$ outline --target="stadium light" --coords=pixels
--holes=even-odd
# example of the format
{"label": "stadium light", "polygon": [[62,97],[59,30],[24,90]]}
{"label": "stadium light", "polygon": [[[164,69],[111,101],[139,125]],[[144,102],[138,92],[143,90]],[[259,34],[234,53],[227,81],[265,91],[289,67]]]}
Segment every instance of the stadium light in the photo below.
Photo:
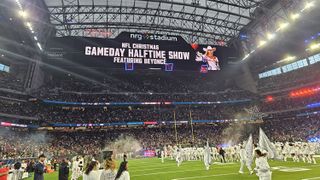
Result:
{"label": "stadium light", "polygon": [[312,44],[310,47],[311,50],[319,49],[320,47],[320,43],[316,44]]}
{"label": "stadium light", "polygon": [[30,28],[32,27],[32,24],[30,22],[26,22],[26,26]]}
{"label": "stadium light", "polygon": [[309,9],[314,6],[314,1],[310,1],[312,2],[307,2],[304,9]]}
{"label": "stadium light", "polygon": [[314,43],[310,45],[308,49],[305,50],[307,51],[320,49],[320,43],[314,44]]}
{"label": "stadium light", "polygon": [[[299,11],[295,13],[291,14],[290,18],[293,22],[294,21],[300,18],[302,14],[302,12],[306,10],[306,9],[310,9],[310,8],[315,6],[315,1],[313,0],[308,0],[310,1],[305,4],[304,8]],[[267,40],[271,40],[275,37],[277,32],[280,31],[287,29],[290,25],[290,22],[281,22],[278,27],[273,34],[271,33],[267,34]],[[266,41],[260,41],[258,44],[258,45],[255,50],[263,46],[268,42]],[[249,53],[241,60],[243,60],[247,59],[251,53]],[[318,48],[318,46],[314,46],[313,48]],[[305,40],[306,44],[308,41],[309,40]],[[292,58],[285,58],[290,60]],[[319,35],[317,36],[320,36],[320,32]],[[241,39],[241,34],[240,37]],[[283,60],[279,61],[280,62]],[[308,48],[307,50],[309,50]]]}
{"label": "stadium light", "polygon": [[18,14],[20,14],[18,15],[25,19],[28,17],[28,13],[24,11],[20,10]]}
{"label": "stadium light", "polygon": [[19,0],[16,0],[16,2],[18,6],[21,10],[23,9],[21,4]]}
{"label": "stadium light", "polygon": [[284,22],[286,23],[280,23],[279,28],[278,27],[277,31],[285,29],[290,25],[288,22]]}
{"label": "stadium light", "polygon": [[247,58],[251,55],[249,54],[245,55],[245,56],[242,60],[248,59]]}
{"label": "stadium light", "polygon": [[290,18],[293,20],[295,20],[299,18],[300,16],[300,14],[298,13],[294,14],[291,14]]}
{"label": "stadium light", "polygon": [[37,45],[41,51],[43,50],[41,45],[38,41],[37,44]]}
{"label": "stadium light", "polygon": [[284,59],[280,61],[291,61],[296,59],[296,56],[288,56]]}
{"label": "stadium light", "polygon": [[277,35],[271,33],[267,33],[267,39],[270,40],[275,39],[273,38]]}
{"label": "stadium light", "polygon": [[33,31],[32,24],[29,22],[27,22],[26,25],[29,29],[32,33]]}
{"label": "stadium light", "polygon": [[260,47],[264,46],[267,42],[268,41],[262,40],[261,40],[258,45],[258,47]]}
{"label": "stadium light", "polygon": [[276,63],[280,63],[287,62],[294,60],[298,57],[295,56],[291,56],[289,55],[285,57],[285,58],[281,60],[276,62]]}

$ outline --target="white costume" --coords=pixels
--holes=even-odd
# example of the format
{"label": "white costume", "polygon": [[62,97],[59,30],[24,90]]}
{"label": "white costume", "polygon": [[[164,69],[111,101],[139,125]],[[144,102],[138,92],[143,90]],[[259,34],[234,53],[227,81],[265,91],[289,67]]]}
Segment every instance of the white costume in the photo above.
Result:
{"label": "white costume", "polygon": [[314,157],[316,151],[316,147],[314,145],[310,144],[309,143],[308,150],[308,163],[310,163],[317,164],[316,159]]}
{"label": "white costume", "polygon": [[255,171],[257,172],[256,174],[259,178],[259,180],[271,180],[271,174],[270,167],[267,161],[267,158],[265,157],[257,157],[255,161],[256,167],[255,166]]}
{"label": "white costume", "polygon": [[204,163],[207,171],[208,170],[209,170],[212,160],[211,156],[211,152],[210,148],[208,144],[208,141],[207,144],[204,150]]}
{"label": "white costume", "polygon": [[252,172],[252,170],[251,165],[247,157],[246,152],[244,148],[241,148],[239,153],[240,155],[240,161],[241,165],[240,168],[239,173],[243,174],[244,173],[243,170],[245,164],[250,172],[251,174]]}
{"label": "white costume", "polygon": [[208,65],[208,70],[220,70],[219,64],[218,64],[219,62],[217,57],[216,57],[213,59],[206,56],[207,57],[202,57],[205,59],[206,59],[207,62],[209,66]]}
{"label": "white costume", "polygon": [[163,150],[161,152],[161,162],[164,163],[164,160],[165,154]]}
{"label": "white costume", "polygon": [[123,171],[121,175],[117,180],[130,180],[130,176],[128,171]]}
{"label": "white costume", "polygon": [[109,169],[107,170],[103,170],[100,176],[100,180],[114,180],[116,176],[117,172],[118,171]]}
{"label": "white costume", "polygon": [[81,175],[81,171],[79,165],[79,161],[75,160],[74,160],[72,164],[72,171],[71,180],[77,180]]}
{"label": "white costume", "polygon": [[[202,61],[208,64],[208,70],[220,70],[219,61],[217,57],[215,56],[212,57],[214,58],[211,58],[205,55],[206,54],[201,54],[199,51],[196,56],[196,61]],[[208,48],[203,48],[204,51],[207,52],[205,51],[211,50],[215,51],[216,49],[217,48],[213,48],[210,46],[206,47]]]}
{"label": "white costume", "polygon": [[96,170],[92,170],[88,175],[84,173],[83,174],[83,180],[99,180],[100,179],[100,175],[98,171]]}
{"label": "white costume", "polygon": [[181,153],[181,149],[178,149],[176,153],[176,158],[177,166],[179,167],[181,165],[182,161]]}

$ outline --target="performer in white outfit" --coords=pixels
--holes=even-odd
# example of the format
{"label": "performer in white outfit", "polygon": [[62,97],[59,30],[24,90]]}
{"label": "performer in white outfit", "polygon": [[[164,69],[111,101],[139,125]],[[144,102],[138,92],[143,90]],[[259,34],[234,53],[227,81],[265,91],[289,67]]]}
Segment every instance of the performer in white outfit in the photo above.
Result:
{"label": "performer in white outfit", "polygon": [[208,141],[207,142],[207,143],[204,149],[204,163],[207,171],[208,170],[209,170],[212,160],[211,155],[211,149],[210,149]]}
{"label": "performer in white outfit", "polygon": [[98,180],[100,179],[100,175],[98,171],[99,167],[98,169],[98,162],[96,161],[91,161],[90,163],[83,174],[83,180]]}
{"label": "performer in white outfit", "polygon": [[164,161],[165,155],[164,150],[161,150],[161,162],[164,163]]}
{"label": "performer in white outfit", "polygon": [[72,163],[72,171],[71,180],[77,180],[81,175],[81,171],[79,165],[80,162],[78,157],[76,157],[76,158]]}
{"label": "performer in white outfit", "polygon": [[309,144],[308,147],[308,163],[310,163],[317,164],[316,160],[314,156],[316,151],[316,146],[312,144]]}
{"label": "performer in white outfit", "polygon": [[240,155],[240,162],[241,164],[239,172],[241,174],[245,173],[243,171],[244,166],[245,164],[248,169],[251,175],[253,172],[253,171],[251,167],[251,162],[249,161],[252,161],[248,159],[246,151],[242,145],[241,144],[239,153]]}
{"label": "performer in white outfit", "polygon": [[165,145],[163,150],[164,152],[164,157],[167,158],[168,156],[168,150],[166,145]]}
{"label": "performer in white outfit", "polygon": [[271,174],[270,167],[267,161],[267,154],[266,152],[262,150],[256,149],[255,151],[256,155],[256,159],[255,161],[256,167],[253,169],[255,170],[256,174],[259,178],[259,180],[271,180]]}
{"label": "performer in white outfit", "polygon": [[176,154],[176,158],[177,166],[179,167],[181,165],[182,161],[181,153],[181,149],[179,149],[181,148],[177,149]]}

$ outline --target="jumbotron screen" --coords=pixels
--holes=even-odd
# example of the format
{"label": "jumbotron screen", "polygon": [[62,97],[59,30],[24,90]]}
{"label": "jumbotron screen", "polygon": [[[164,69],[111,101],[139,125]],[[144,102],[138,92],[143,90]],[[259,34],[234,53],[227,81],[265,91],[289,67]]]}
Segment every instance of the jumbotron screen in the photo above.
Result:
{"label": "jumbotron screen", "polygon": [[157,69],[165,71],[186,70],[198,71],[203,73],[217,71],[221,69],[222,62],[226,60],[230,54],[231,48],[208,45],[188,44],[182,37],[178,36],[147,34],[123,32],[113,39],[92,38],[84,37],[68,37],[54,38],[49,41],[46,50],[48,55],[47,59],[50,64],[59,64],[59,66],[72,66],[75,64],[80,64],[87,67],[110,68],[114,68],[126,70],[145,69]]}

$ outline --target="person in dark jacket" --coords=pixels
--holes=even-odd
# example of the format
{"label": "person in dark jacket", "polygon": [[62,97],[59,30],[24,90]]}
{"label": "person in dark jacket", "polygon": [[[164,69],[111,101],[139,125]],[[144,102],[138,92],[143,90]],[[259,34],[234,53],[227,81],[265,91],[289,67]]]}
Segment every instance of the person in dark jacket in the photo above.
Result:
{"label": "person in dark jacket", "polygon": [[45,164],[44,165],[45,158],[46,158],[44,154],[43,154],[39,156],[39,161],[40,162],[36,163],[34,170],[34,180],[44,180]]}
{"label": "person in dark jacket", "polygon": [[62,162],[59,167],[59,180],[68,180],[69,172],[69,164],[67,159],[63,159]]}
{"label": "person in dark jacket", "polygon": [[219,153],[221,161],[221,163],[226,163],[225,156],[225,150],[221,147],[220,146]]}

